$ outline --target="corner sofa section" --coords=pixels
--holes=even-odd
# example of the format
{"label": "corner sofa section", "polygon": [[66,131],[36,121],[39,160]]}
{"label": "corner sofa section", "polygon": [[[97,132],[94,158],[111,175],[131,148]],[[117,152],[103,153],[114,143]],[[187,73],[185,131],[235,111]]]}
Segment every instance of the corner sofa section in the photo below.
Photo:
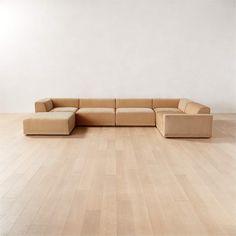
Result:
{"label": "corner sofa section", "polygon": [[164,137],[197,137],[208,138],[212,136],[212,127],[213,117],[210,113],[210,108],[206,106],[192,101],[188,99],[153,99],[153,108],[156,114],[156,125],[160,132]]}
{"label": "corner sofa section", "polygon": [[160,132],[165,137],[198,137],[209,138],[212,134],[212,125],[213,117],[210,113],[210,108],[204,105],[192,101],[188,99],[161,99],[157,98],[151,99],[143,99],[139,98],[135,99],[94,99],[84,98],[80,99],[74,98],[53,98],[49,99],[43,99],[35,103],[35,112],[70,112],[75,114],[76,120],[76,124],[79,126],[156,126]]}

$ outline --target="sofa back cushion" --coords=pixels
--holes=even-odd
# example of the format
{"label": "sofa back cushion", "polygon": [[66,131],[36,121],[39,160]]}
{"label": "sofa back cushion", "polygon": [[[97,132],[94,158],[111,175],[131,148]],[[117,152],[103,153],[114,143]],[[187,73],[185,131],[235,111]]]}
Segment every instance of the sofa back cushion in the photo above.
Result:
{"label": "sofa back cushion", "polygon": [[201,104],[194,102],[190,102],[186,105],[185,112],[185,113],[190,114],[209,114],[210,112],[210,108]]}
{"label": "sofa back cushion", "polygon": [[115,99],[97,98],[99,99],[90,99],[82,98],[84,99],[80,99],[80,108],[115,108]]}
{"label": "sofa back cushion", "polygon": [[178,108],[179,100],[181,99],[153,99],[153,106],[154,110],[156,108]]}
{"label": "sofa back cushion", "polygon": [[51,98],[52,102],[54,107],[74,107],[78,108],[79,106],[79,99],[77,98]]}
{"label": "sofa back cushion", "polygon": [[186,107],[189,102],[193,102],[190,100],[185,98],[181,98],[183,99],[180,99],[178,106],[178,107],[181,111],[185,112]]}
{"label": "sofa back cushion", "polygon": [[116,108],[152,108],[152,99],[143,99],[139,98],[141,99],[116,99]]}

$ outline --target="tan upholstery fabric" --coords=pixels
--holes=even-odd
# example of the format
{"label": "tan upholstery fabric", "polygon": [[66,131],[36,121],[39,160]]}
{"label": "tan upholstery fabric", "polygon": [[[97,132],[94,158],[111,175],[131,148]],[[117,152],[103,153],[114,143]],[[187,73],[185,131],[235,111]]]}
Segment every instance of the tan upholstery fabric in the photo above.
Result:
{"label": "tan upholstery fabric", "polygon": [[47,98],[43,99],[42,99],[35,102],[35,112],[46,112],[50,111],[53,107],[53,103],[52,103],[51,99]]}
{"label": "tan upholstery fabric", "polygon": [[155,108],[154,110],[156,114],[156,126],[160,129],[162,130],[163,129],[164,121],[164,115],[167,114],[179,114],[183,113],[182,111],[177,108]]}
{"label": "tan upholstery fabric", "polygon": [[[69,111],[76,114],[76,121],[77,125],[92,126],[155,126],[156,125],[162,134],[167,137],[210,137],[212,129],[212,116],[210,115],[210,108],[201,104],[192,101],[188,99],[116,99],[93,99],[55,98],[50,99],[45,99],[35,102],[35,111],[49,113],[48,111],[53,111],[49,114],[60,113],[66,113]],[[59,125],[53,125],[50,116],[42,119],[37,118],[31,119],[34,121],[25,121],[24,124],[25,132],[30,132],[31,128],[35,133],[49,134],[54,132],[47,128],[51,125],[55,132],[56,128],[60,131]],[[28,125],[34,122],[33,127]],[[52,120],[58,120],[54,116]],[[78,106],[81,109],[77,110]],[[39,124],[39,126],[34,123]]]}
{"label": "tan upholstery fabric", "polygon": [[212,136],[212,125],[213,119],[212,115],[206,114],[188,115],[190,114],[165,114],[164,117],[164,124],[162,128],[161,129],[158,127],[163,136],[168,137],[193,137],[204,138],[202,137],[208,138]]}
{"label": "tan upholstery fabric", "polygon": [[72,112],[41,112],[33,114],[30,118],[23,120],[23,125],[24,133],[28,135],[69,135],[70,133],[73,129],[75,125],[75,114]]}
{"label": "tan upholstery fabric", "polygon": [[178,106],[178,107],[181,111],[185,112],[186,107],[189,102],[191,102],[191,100],[183,98],[184,99],[180,99]]}
{"label": "tan upholstery fabric", "polygon": [[190,114],[210,114],[210,108],[201,104],[193,102],[189,102],[186,107],[185,112],[185,113]]}
{"label": "tan upholstery fabric", "polygon": [[53,107],[73,107],[78,108],[79,106],[79,99],[77,98],[51,98],[51,99],[53,103]]}
{"label": "tan upholstery fabric", "polygon": [[176,108],[167,107],[165,108],[155,108],[154,111],[157,112],[172,113],[183,113],[180,109]]}
{"label": "tan upholstery fabric", "polygon": [[113,108],[81,108],[76,112],[76,116],[77,124],[81,126],[85,125],[86,126],[114,126],[115,124],[115,109]]}
{"label": "tan upholstery fabric", "polygon": [[87,99],[83,98],[85,99],[80,99],[80,108],[115,108],[115,99]]}
{"label": "tan upholstery fabric", "polygon": [[154,111],[150,108],[117,108],[116,111],[116,126],[155,126],[155,115]]}
{"label": "tan upholstery fabric", "polygon": [[50,112],[76,112],[78,109],[74,107],[55,107],[57,108],[53,108]]}
{"label": "tan upholstery fabric", "polygon": [[179,100],[180,99],[153,99],[153,108],[178,108]]}
{"label": "tan upholstery fabric", "polygon": [[152,99],[116,99],[116,108],[152,108]]}

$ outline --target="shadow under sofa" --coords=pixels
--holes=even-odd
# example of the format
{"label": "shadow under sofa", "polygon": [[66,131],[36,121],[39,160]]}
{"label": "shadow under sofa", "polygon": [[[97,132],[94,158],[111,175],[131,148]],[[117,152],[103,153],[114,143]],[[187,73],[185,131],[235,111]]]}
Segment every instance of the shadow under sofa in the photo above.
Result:
{"label": "shadow under sofa", "polygon": [[[112,98],[97,99],[83,98],[47,98],[35,102],[35,109],[36,113],[24,121],[24,132],[26,135],[31,134],[40,134],[40,123],[38,120],[37,113],[40,113],[40,119],[44,121],[44,125],[47,124],[48,119],[51,125],[55,116],[60,116],[59,114],[55,115],[55,113],[66,113],[71,115],[70,120],[74,120],[74,126],[150,126],[157,127],[161,134],[165,137],[209,138],[212,134],[212,127],[213,117],[210,113],[210,108],[204,105],[192,101],[188,99],[163,99],[157,98],[151,99],[133,98],[129,99],[119,98],[116,99]],[[50,131],[44,130],[44,134],[54,135],[60,133],[58,130],[54,131]],[[62,133],[67,135],[72,131],[68,129],[67,133]],[[34,121],[38,128],[34,130]],[[30,129],[26,124],[31,122]],[[65,122],[60,122],[66,125],[66,120]]]}

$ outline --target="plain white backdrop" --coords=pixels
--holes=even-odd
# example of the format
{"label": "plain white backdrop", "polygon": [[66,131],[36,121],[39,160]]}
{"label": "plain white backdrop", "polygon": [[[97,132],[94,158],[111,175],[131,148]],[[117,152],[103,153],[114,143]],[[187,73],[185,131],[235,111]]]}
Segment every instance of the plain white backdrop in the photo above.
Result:
{"label": "plain white backdrop", "polygon": [[235,40],[236,18],[235,0],[67,0],[22,0],[8,1],[0,0],[0,112],[31,112],[34,108],[34,101],[39,98],[52,97],[186,97],[208,105],[213,108],[213,112],[236,112],[236,49]]}

